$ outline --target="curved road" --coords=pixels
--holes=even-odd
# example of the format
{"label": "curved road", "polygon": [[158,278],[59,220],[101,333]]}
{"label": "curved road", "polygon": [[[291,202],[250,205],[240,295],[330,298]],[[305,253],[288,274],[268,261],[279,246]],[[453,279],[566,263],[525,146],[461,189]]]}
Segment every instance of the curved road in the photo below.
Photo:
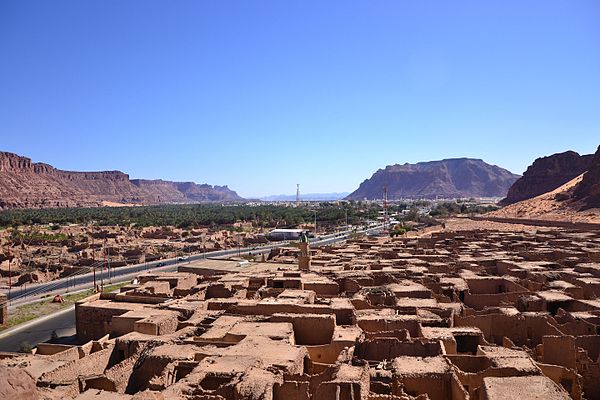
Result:
{"label": "curved road", "polygon": [[[9,306],[19,305],[32,302],[47,294],[63,294],[67,292],[94,287],[94,281],[98,285],[105,281],[120,282],[130,279],[141,272],[149,270],[164,271],[175,271],[178,265],[199,259],[232,256],[240,254],[258,254],[270,251],[272,249],[290,244],[286,241],[260,246],[222,250],[191,255],[184,261],[175,258],[159,260],[145,263],[113,268],[107,270],[98,265],[95,269],[95,273],[91,272],[58,279],[53,281],[40,284],[32,284],[1,291],[6,294],[9,301]],[[321,246],[345,240],[353,231],[344,232],[322,236],[317,240],[312,240],[310,245]],[[371,233],[381,228],[375,227],[360,232]]]}
{"label": "curved road", "polygon": [[[75,317],[74,306],[53,314],[33,320],[0,333],[0,351],[19,351],[21,343],[26,342],[34,346],[39,343],[49,341],[54,330],[66,342],[74,339],[75,331]],[[17,291],[11,292],[14,306],[36,301],[44,294],[52,292],[52,294],[63,293],[69,288],[73,291],[73,278],[76,283],[75,289],[80,290],[93,287],[93,274],[87,274],[72,278],[65,278],[55,281],[27,288],[28,297],[19,297]],[[136,275],[145,270],[164,271],[175,271],[182,262],[175,259],[169,259],[143,264],[115,268],[111,273],[115,282],[133,279]],[[324,236],[316,240],[311,241],[311,245],[316,247],[330,244],[346,240],[352,232],[346,232]],[[189,260],[196,260],[209,257],[213,258],[231,255],[238,255],[238,249],[232,249],[189,256]],[[275,244],[253,248],[240,248],[239,252],[244,254],[248,253],[257,254],[269,251],[273,248],[284,246],[290,242],[281,242]],[[362,230],[358,233],[371,233],[381,230],[380,226]],[[157,266],[161,262],[166,264],[161,267]],[[96,277],[99,283],[99,272]]]}

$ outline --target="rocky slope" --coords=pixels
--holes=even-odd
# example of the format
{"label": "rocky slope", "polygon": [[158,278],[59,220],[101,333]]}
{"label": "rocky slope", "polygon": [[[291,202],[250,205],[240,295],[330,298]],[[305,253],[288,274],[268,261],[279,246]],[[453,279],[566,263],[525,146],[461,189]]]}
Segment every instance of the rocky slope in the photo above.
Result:
{"label": "rocky slope", "polygon": [[591,165],[585,174],[583,175],[581,183],[576,187],[573,193],[573,200],[581,204],[581,209],[600,208],[600,145],[593,157]]}
{"label": "rocky slope", "polygon": [[587,170],[569,181],[552,190],[534,197],[511,204],[487,215],[494,217],[535,219],[600,223],[600,146],[596,153],[587,158],[591,160],[590,164]]}
{"label": "rocky slope", "polygon": [[383,187],[387,187],[389,199],[414,198],[433,198],[437,197],[448,198],[481,197],[501,197],[505,196],[509,188],[519,177],[507,170],[494,165],[490,165],[479,159],[460,158],[410,164],[388,166],[384,169],[378,171],[370,178],[361,183],[358,189],[346,198],[352,200],[373,199],[382,199]]}
{"label": "rocky slope", "polygon": [[500,202],[501,206],[515,203],[519,201],[526,200],[551,191],[563,185],[588,170],[592,163],[593,155],[580,155],[573,151],[568,151],[536,159],[531,166],[530,165],[521,178],[517,180],[509,190],[506,198]]}
{"label": "rocky slope", "polygon": [[158,203],[200,202],[215,201],[227,201],[244,200],[232,191],[226,186],[213,186],[206,184],[197,184],[193,182],[177,182],[158,180],[150,180],[136,179],[130,181],[146,194],[147,198],[152,199]]}
{"label": "rocky slope", "polygon": [[233,201],[242,200],[236,193],[225,186],[200,185],[190,182],[182,182],[131,180],[127,174],[117,171],[93,172],[76,172],[59,170],[47,164],[31,162],[29,158],[6,152],[0,152],[0,209],[9,208],[90,207],[106,204],[144,204],[177,203],[209,201]]}

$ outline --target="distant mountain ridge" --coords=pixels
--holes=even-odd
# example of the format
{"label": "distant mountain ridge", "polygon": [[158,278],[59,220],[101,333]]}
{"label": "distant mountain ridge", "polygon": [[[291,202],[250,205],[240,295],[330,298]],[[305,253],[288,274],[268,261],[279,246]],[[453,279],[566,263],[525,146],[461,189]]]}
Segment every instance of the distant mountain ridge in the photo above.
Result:
{"label": "distant mountain ridge", "polygon": [[[305,201],[331,201],[340,200],[344,198],[349,195],[349,192],[342,192],[338,193],[309,193],[300,195],[300,200]],[[265,201],[296,201],[296,194],[290,195],[280,194],[282,195],[273,195],[261,197],[258,199]]]}
{"label": "distant mountain ridge", "polygon": [[435,161],[421,162],[415,164],[391,165],[374,173],[372,177],[362,182],[357,190],[345,198],[349,200],[376,199],[381,199],[383,195],[383,187],[387,188],[389,199],[431,198],[498,197],[504,197],[513,183],[517,180],[519,176],[503,168],[485,163],[483,160],[470,158],[454,158]]}
{"label": "distant mountain ridge", "polygon": [[63,171],[43,163],[33,163],[29,158],[6,152],[0,152],[0,209],[13,208],[87,207],[101,206],[108,203],[123,204],[141,204],[186,203],[210,201],[239,201],[243,199],[226,186],[199,185],[192,182],[176,182],[156,180],[129,179],[128,175],[119,171],[85,172]]}

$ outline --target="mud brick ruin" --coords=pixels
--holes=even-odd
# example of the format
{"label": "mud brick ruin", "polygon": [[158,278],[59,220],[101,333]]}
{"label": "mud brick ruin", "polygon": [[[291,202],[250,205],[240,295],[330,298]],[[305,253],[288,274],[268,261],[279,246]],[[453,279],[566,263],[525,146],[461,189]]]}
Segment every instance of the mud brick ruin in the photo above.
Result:
{"label": "mud brick ruin", "polygon": [[346,400],[405,400],[600,399],[600,232],[580,232],[555,229],[535,232],[471,231],[439,232],[423,238],[366,238],[331,247],[310,250],[310,269],[298,269],[299,248],[283,248],[273,252],[265,263],[208,260],[189,264],[172,273],[146,273],[139,276],[139,283],[123,287],[120,293],[101,293],[85,299],[76,305],[78,346],[40,344],[33,354],[1,354],[0,375],[14,383],[3,394],[21,399],[89,399],[292,400],[327,399]]}

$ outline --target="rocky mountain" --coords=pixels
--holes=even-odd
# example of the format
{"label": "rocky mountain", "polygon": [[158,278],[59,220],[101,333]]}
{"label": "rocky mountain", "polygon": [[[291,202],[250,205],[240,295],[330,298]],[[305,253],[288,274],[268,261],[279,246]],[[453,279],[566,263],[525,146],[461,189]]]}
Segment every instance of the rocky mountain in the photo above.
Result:
{"label": "rocky mountain", "polygon": [[600,208],[600,146],[599,146],[593,158],[590,166],[583,176],[580,184],[575,189],[573,193],[573,200],[581,203],[582,209],[595,208]]}
{"label": "rocky mountain", "polygon": [[[595,223],[600,223],[600,146],[594,156],[583,156],[585,161],[590,160],[587,170],[560,186],[542,194],[510,204],[487,215],[493,217],[535,219],[561,221]],[[555,174],[561,176],[565,175]]]}
{"label": "rocky mountain", "polygon": [[151,180],[135,179],[130,181],[146,194],[147,198],[152,199],[158,203],[202,202],[219,201],[237,201],[244,200],[226,186],[213,186],[206,184],[197,184],[193,182],[177,182],[158,180]]}
{"label": "rocky mountain", "polygon": [[592,163],[593,155],[580,155],[573,151],[566,151],[566,152],[554,154],[550,156],[538,158],[527,169],[521,178],[518,179],[509,190],[506,198],[499,203],[502,205],[506,205],[527,199],[552,191],[570,181],[583,173],[589,169]]}
{"label": "rocky mountain", "polygon": [[115,203],[120,204],[139,204],[184,203],[210,201],[237,201],[243,199],[225,186],[200,185],[190,182],[178,182],[142,180],[130,180],[128,175],[120,171],[84,172],[63,171],[43,163],[33,163],[29,158],[6,152],[0,152],[0,209],[11,208],[89,207]]}
{"label": "rocky mountain", "polygon": [[498,166],[488,164],[479,159],[463,158],[456,158],[437,161],[421,162],[414,164],[393,165],[379,170],[369,179],[362,182],[357,190],[345,198],[351,200],[374,199],[381,199],[383,194],[383,188],[387,187],[389,199],[416,198],[430,198],[499,197],[505,196],[509,188],[520,176]]}

